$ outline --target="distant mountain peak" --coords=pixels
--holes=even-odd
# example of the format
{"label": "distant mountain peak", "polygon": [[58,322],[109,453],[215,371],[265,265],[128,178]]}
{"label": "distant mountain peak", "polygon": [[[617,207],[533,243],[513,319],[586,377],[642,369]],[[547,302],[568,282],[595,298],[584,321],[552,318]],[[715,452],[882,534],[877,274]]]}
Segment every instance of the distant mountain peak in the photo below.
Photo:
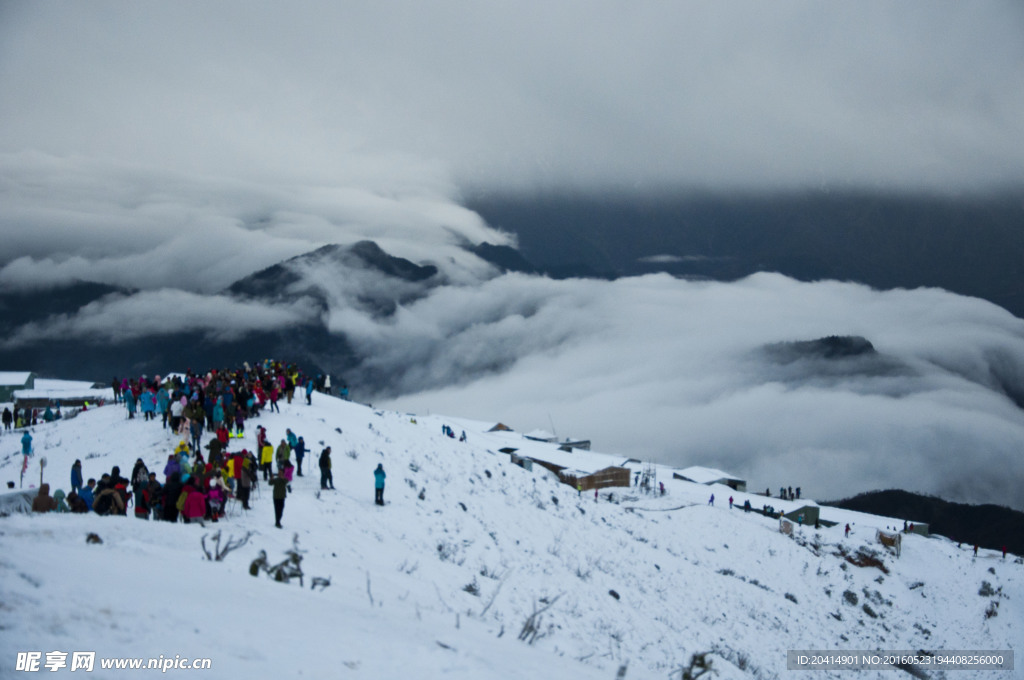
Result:
{"label": "distant mountain peak", "polygon": [[308,294],[309,290],[297,293],[288,289],[302,281],[301,270],[305,265],[337,265],[339,274],[350,268],[374,270],[386,276],[412,283],[424,282],[438,274],[438,268],[432,265],[418,265],[406,259],[390,255],[374,242],[365,239],[349,246],[329,244],[312,251],[293,257],[254,273],[232,284],[226,291],[231,294],[255,298],[289,298]]}
{"label": "distant mountain peak", "polygon": [[858,336],[838,336],[834,335],[807,341],[798,341],[778,343],[766,346],[768,353],[776,360],[782,363],[808,358],[834,360],[855,357],[874,356],[878,354],[872,343],[864,337]]}

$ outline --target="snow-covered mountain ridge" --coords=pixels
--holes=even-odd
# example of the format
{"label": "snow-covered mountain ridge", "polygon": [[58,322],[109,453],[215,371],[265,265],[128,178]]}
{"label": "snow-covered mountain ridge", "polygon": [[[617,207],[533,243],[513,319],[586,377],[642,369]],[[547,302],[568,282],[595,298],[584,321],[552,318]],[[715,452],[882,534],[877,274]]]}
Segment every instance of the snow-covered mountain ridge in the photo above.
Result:
{"label": "snow-covered mountain ridge", "polygon": [[[555,447],[510,433],[488,433],[492,423],[381,411],[315,393],[312,405],[281,403],[282,414],[263,414],[232,447],[255,448],[255,423],[263,424],[275,445],[290,427],[314,450],[286,503],[282,530],[274,529],[269,490],[264,486],[248,514],[234,507],[227,520],[205,527],[90,515],[17,515],[0,519],[0,676],[24,677],[14,669],[18,651],[96,651],[98,657],[211,658],[210,677],[612,678],[626,665],[625,678],[679,677],[694,653],[709,652],[719,678],[783,678],[788,650],[1008,650],[1021,639],[1022,565],[983,550],[977,557],[945,539],[906,535],[898,560],[875,542],[875,528],[895,521],[836,510],[854,529],[845,539],[842,526],[782,535],[775,520],[728,507],[727,499],[780,506],[782,501],[674,480],[666,467],[658,472],[668,491],[663,498],[623,490],[616,503],[579,494],[537,466],[530,472],[512,464],[500,448]],[[36,455],[27,478],[39,478],[38,458],[47,457],[46,482],[66,490],[71,463],[80,457],[86,477],[98,477],[116,464],[127,473],[138,456],[158,475],[178,440],[154,422],[126,420],[124,410],[110,405],[34,429]],[[249,563],[262,550],[279,562],[296,534],[304,553],[305,588],[248,575]],[[199,539],[218,530],[237,538],[254,530],[251,541],[219,562],[205,561]],[[17,479],[20,464],[15,436],[0,438],[0,480]],[[325,446],[332,446],[336,491],[320,492],[314,456]],[[373,467],[382,462],[388,474],[384,508],[373,505]],[[533,645],[519,639],[529,615],[544,606]],[[308,586],[311,576],[331,577],[331,587],[313,592]],[[467,433],[466,443],[442,435],[443,424]],[[808,673],[808,677],[847,677],[836,671]],[[86,544],[90,531],[102,537],[102,545]],[[97,678],[118,673],[96,668]]]}

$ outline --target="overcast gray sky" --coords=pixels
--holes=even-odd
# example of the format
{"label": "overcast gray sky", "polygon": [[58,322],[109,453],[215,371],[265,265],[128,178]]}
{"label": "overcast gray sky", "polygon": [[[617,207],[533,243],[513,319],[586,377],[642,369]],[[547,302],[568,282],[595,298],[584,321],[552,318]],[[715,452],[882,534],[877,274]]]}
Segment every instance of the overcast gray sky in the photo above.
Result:
{"label": "overcast gray sky", "polygon": [[1024,5],[1016,0],[970,2],[907,0],[859,3],[785,2],[401,2],[3,2],[0,13],[0,147],[6,152],[33,150],[61,156],[75,154],[205,174],[329,182],[352,179],[407,182],[405,164],[427,166],[465,190],[600,188],[863,185],[874,187],[973,188],[1024,181]]}

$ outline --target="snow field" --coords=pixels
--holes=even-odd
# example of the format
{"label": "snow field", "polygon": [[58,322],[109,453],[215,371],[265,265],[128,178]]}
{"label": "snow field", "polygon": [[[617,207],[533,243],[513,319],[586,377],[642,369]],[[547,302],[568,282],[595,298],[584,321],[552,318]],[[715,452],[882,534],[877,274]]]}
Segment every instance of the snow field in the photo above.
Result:
{"label": "snow field", "polygon": [[[247,424],[247,436],[230,447],[255,449],[255,424],[263,424],[275,448],[289,426],[311,449],[286,504],[282,530],[273,528],[273,508],[265,485],[248,513],[234,507],[226,520],[205,527],[90,515],[16,516],[0,519],[0,675],[13,677],[17,651],[94,650],[100,657],[210,657],[213,677],[237,677],[613,678],[621,665],[628,665],[626,678],[673,677],[695,652],[712,651],[719,678],[777,678],[786,675],[786,650],[1011,649],[1021,636],[1021,565],[984,553],[977,559],[946,540],[907,535],[898,561],[874,542],[874,530],[861,520],[847,541],[840,526],[819,531],[801,527],[793,538],[779,534],[777,521],[727,508],[729,495],[760,508],[765,498],[670,479],[664,470],[667,497],[639,497],[626,490],[618,504],[578,494],[538,466],[528,473],[496,451],[516,435],[485,433],[492,423],[383,412],[317,394],[311,407],[299,400]],[[127,476],[138,456],[158,475],[178,440],[153,422],[127,421],[121,408],[109,406],[34,429],[36,457],[47,456],[46,480],[67,492],[70,463],[80,457],[85,477],[98,477],[116,464]],[[272,563],[282,560],[296,533],[304,553],[305,588],[248,575],[249,563],[262,548]],[[250,543],[217,563],[204,560],[199,539],[218,530],[237,538],[253,530]],[[331,445],[335,491],[319,492],[318,452]],[[384,508],[373,505],[373,469],[381,461],[388,473]],[[531,613],[553,602],[541,617],[533,645],[517,639]],[[855,566],[838,553],[874,555],[888,569]],[[20,456],[0,463],[0,480],[17,479]],[[442,423],[467,432],[466,444],[441,436]],[[331,577],[331,587],[313,592],[308,586],[312,576]],[[14,437],[4,437],[0,454],[16,449]],[[103,545],[85,544],[90,531],[103,538]],[[984,616],[993,601],[999,602],[997,616]],[[847,677],[839,670],[813,677]],[[994,595],[978,595],[985,581]],[[716,508],[705,505],[714,491]]]}

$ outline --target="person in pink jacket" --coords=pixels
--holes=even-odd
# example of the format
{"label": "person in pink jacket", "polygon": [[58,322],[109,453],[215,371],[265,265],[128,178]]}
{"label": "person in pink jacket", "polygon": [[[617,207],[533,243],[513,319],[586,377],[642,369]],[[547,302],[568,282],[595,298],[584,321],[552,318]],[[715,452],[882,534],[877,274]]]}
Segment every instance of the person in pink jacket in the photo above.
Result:
{"label": "person in pink jacket", "polygon": [[190,523],[193,521],[201,521],[206,513],[206,499],[204,494],[190,482],[185,487],[183,492],[187,492],[187,494],[182,513],[185,523]]}

